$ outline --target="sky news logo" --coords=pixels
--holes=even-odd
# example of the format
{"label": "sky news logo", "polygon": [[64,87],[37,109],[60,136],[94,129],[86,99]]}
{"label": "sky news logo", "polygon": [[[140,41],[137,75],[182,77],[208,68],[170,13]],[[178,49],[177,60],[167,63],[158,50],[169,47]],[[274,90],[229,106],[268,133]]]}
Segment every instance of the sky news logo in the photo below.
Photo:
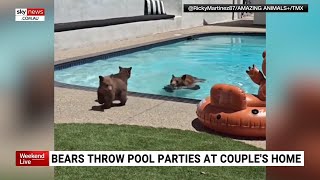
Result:
{"label": "sky news logo", "polygon": [[45,21],[45,9],[43,8],[16,8],[15,11],[15,21]]}

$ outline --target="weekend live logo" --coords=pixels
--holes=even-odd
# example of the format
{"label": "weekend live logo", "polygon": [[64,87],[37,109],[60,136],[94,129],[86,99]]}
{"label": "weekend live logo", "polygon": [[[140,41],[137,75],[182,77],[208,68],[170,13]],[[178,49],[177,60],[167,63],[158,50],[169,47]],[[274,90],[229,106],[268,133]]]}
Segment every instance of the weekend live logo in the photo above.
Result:
{"label": "weekend live logo", "polygon": [[15,11],[15,21],[45,21],[45,9],[43,8],[16,8]]}
{"label": "weekend live logo", "polygon": [[16,151],[16,166],[49,166],[49,151]]}

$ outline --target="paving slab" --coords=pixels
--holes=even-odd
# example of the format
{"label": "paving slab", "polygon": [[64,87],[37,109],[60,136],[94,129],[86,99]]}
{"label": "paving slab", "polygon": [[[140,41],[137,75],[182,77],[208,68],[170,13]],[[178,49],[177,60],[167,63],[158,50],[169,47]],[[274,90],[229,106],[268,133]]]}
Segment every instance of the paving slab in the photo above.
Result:
{"label": "paving slab", "polygon": [[[114,124],[122,124],[155,127],[189,130],[199,132],[204,132],[203,127],[196,121],[196,104],[185,103],[152,99],[129,96],[126,106],[116,107],[102,111],[91,109],[99,105],[95,100],[97,96],[95,92],[80,90],[55,87],[55,123],[91,123]],[[265,141],[238,140],[239,141],[265,149]]]}
{"label": "paving slab", "polygon": [[70,58],[87,55],[88,54],[93,54],[110,50],[117,49],[129,46],[134,46],[134,45],[147,43],[157,41],[168,39],[179,36],[186,35],[193,35],[201,33],[236,32],[262,32],[262,33],[266,32],[266,28],[246,27],[236,27],[220,25],[221,26],[213,25],[208,26],[204,26],[187,29],[172,31],[164,33],[155,34],[147,36],[117,41],[110,43],[102,43],[92,44],[87,47],[83,47],[75,49],[63,50],[55,51],[55,61],[58,61]]}
{"label": "paving slab", "polygon": [[148,101],[144,100],[144,98],[133,97],[129,97],[126,106],[119,107],[115,107],[108,110],[101,111],[99,104],[94,101],[98,98],[96,92],[91,92],[79,90],[70,89],[62,88],[55,88],[55,123],[62,123],[66,122],[71,123],[113,123],[118,124],[124,122],[128,119],[140,114],[143,112],[164,102],[160,100]]}
{"label": "paving slab", "polygon": [[[192,121],[197,118],[196,113],[196,104],[185,103],[169,101],[166,101],[156,106],[151,109],[140,114],[136,116],[135,116],[126,123],[128,124],[146,126],[150,125],[150,126],[154,127],[169,128],[187,130],[195,130],[192,126]],[[146,100],[150,102],[150,99]]]}

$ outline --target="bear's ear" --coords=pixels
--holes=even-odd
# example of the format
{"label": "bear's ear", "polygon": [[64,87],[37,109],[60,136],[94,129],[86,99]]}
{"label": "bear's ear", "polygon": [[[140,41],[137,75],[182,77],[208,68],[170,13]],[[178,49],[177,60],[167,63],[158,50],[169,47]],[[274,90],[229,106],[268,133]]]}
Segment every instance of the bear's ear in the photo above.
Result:
{"label": "bear's ear", "polygon": [[104,77],[103,76],[99,76],[99,80],[102,81],[104,80]]}
{"label": "bear's ear", "polygon": [[119,68],[119,70],[122,70],[123,69],[120,65]]}
{"label": "bear's ear", "polygon": [[131,73],[132,67],[127,68],[129,69],[129,73],[130,71]]}
{"label": "bear's ear", "polygon": [[186,79],[186,75],[184,75],[180,78],[183,80],[185,80]]}
{"label": "bear's ear", "polygon": [[176,78],[175,77],[172,73],[172,78]]}

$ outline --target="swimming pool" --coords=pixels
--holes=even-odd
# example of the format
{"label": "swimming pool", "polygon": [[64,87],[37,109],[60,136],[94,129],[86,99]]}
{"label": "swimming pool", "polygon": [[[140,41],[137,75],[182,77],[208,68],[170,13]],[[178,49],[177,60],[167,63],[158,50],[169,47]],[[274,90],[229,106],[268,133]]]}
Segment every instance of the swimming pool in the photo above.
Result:
{"label": "swimming pool", "polygon": [[[98,75],[107,75],[118,72],[118,66],[127,67],[133,67],[131,77],[128,82],[128,87],[129,91],[133,92],[169,96],[187,98],[200,100],[208,96],[213,85],[219,83],[223,83],[235,85],[240,87],[248,93],[257,93],[259,87],[253,83],[245,72],[250,65],[254,64],[261,70],[262,56],[262,52],[265,50],[266,42],[265,36],[237,35],[217,35],[211,36],[200,37],[196,40],[182,41],[167,45],[152,48],[106,59],[101,58],[96,61],[61,69],[55,71],[55,81],[67,84],[89,87],[98,87],[99,82]],[[199,83],[201,88],[198,90],[178,90],[172,93],[167,92],[162,88],[169,83],[172,75],[179,76],[185,74],[189,74],[197,77],[206,79],[205,83]]]}

